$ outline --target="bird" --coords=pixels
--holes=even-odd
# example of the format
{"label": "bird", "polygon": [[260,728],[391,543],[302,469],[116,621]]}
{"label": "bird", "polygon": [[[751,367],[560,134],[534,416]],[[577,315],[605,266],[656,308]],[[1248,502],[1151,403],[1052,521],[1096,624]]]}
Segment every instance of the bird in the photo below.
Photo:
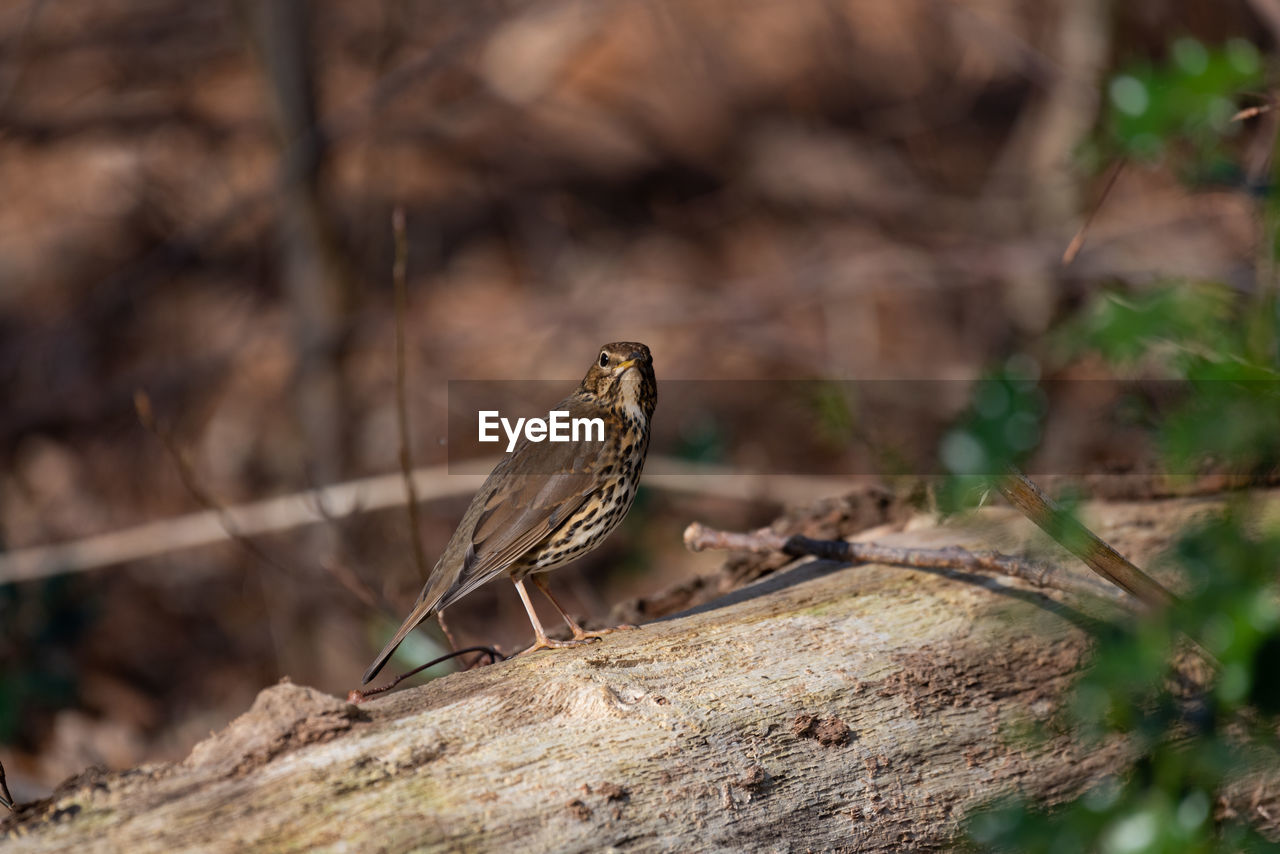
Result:
{"label": "bird", "polygon": [[[616,342],[602,346],[578,388],[556,405],[555,410],[567,410],[571,418],[601,418],[604,424],[603,439],[563,442],[531,442],[526,433],[493,469],[471,502],[425,584],[412,610],[364,674],[362,685],[374,678],[407,635],[422,622],[504,572],[513,581],[533,626],[536,641],[521,654],[543,649],[567,647],[592,642],[615,629],[586,632],[554,598],[543,575],[594,550],[619,525],[633,503],[649,444],[650,423],[658,398],[650,348],[636,342]],[[544,593],[569,626],[573,637],[566,641],[548,639],[525,588],[526,579]]]}

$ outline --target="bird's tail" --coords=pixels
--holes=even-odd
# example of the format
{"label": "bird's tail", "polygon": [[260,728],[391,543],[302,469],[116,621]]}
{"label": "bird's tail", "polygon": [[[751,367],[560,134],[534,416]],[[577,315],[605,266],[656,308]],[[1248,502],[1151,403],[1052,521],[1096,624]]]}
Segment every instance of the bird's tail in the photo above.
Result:
{"label": "bird's tail", "polygon": [[460,581],[456,576],[441,572],[441,567],[438,563],[432,574],[432,579],[424,589],[411,612],[365,673],[361,685],[366,684],[377,675],[405,637],[421,623],[432,615],[443,610],[489,580],[493,575],[473,575]]}
{"label": "bird's tail", "polygon": [[439,596],[431,599],[421,598],[394,635],[377,656],[362,678],[362,685],[366,684],[377,675],[406,636],[433,613]]}

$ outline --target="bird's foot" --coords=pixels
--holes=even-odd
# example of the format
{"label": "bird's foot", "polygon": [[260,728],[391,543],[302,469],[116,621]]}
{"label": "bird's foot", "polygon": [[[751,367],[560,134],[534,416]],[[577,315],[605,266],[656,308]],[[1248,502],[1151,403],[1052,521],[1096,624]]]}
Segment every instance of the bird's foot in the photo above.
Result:
{"label": "bird's foot", "polygon": [[636,630],[639,627],[629,624],[621,624],[615,627],[588,631],[579,629],[574,633],[574,640],[594,640],[615,632]]}
{"label": "bird's foot", "polygon": [[537,639],[533,645],[516,655],[521,656],[544,649],[556,649],[574,647],[595,642],[599,638],[589,633],[584,633],[582,637],[577,637],[566,640],[557,640],[544,637]]}

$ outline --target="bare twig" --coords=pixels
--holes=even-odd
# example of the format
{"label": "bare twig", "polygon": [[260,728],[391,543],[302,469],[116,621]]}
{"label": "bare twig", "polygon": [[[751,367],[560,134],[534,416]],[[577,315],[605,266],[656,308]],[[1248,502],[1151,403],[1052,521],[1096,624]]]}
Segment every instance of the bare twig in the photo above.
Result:
{"label": "bare twig", "polygon": [[851,563],[867,563],[925,569],[949,569],[992,572],[1022,579],[1036,586],[1092,596],[1105,595],[1110,588],[1100,587],[1069,577],[1053,566],[994,552],[977,552],[957,547],[934,549],[887,546],[874,543],[861,543],[838,540],[819,540],[797,535],[786,536],[765,528],[747,533],[719,531],[694,522],[684,531],[684,544],[692,551],[723,549],[761,553],[779,552],[794,556],[810,556]]}
{"label": "bare twig", "polygon": [[363,701],[391,690],[404,680],[434,666],[450,659],[474,652],[481,653],[466,670],[473,666],[482,658],[487,656],[492,664],[507,658],[494,648],[483,646],[474,646],[459,650],[454,650],[398,676],[385,686],[363,690],[353,689],[349,692],[347,698],[350,703],[357,704]]}
{"label": "bare twig", "polygon": [[[403,506],[405,495],[402,476],[399,472],[348,481],[249,503],[202,511],[65,542],[0,552],[0,584],[20,582],[71,572],[80,572],[231,540],[226,524],[246,538]],[[649,465],[661,470],[645,476],[647,488],[683,494],[708,495],[743,501],[767,501],[780,504],[810,499],[816,494],[833,494],[853,481],[827,477],[737,475],[719,466],[698,465],[650,455]],[[449,465],[415,468],[413,478],[419,501],[429,501],[473,494],[483,482],[485,473],[451,474]],[[477,469],[490,469],[497,459],[478,462]]]}
{"label": "bare twig", "polygon": [[407,244],[404,208],[398,205],[393,211],[392,220],[394,239],[393,281],[395,313],[396,400],[400,448],[399,459],[406,495],[406,507],[415,564],[423,581],[428,580],[429,572],[419,526],[418,500],[412,477],[413,470],[406,388],[407,374],[405,347],[405,319],[407,312],[407,286],[406,282]]}
{"label": "bare twig", "polygon": [[326,491],[313,488],[314,504],[316,509],[335,532],[333,550],[319,559],[320,566],[324,569],[361,601],[371,608],[390,613],[394,611],[385,598],[374,591],[358,574],[353,571],[343,557],[348,553],[339,530],[338,519],[326,504]]}
{"label": "bare twig", "polygon": [[997,486],[1002,495],[1017,509],[1055,540],[1078,557],[1095,572],[1126,591],[1151,608],[1163,608],[1176,603],[1175,596],[1078,521],[1073,514],[1063,509],[1045,495],[1022,473],[1014,471],[999,480]]}
{"label": "bare twig", "polygon": [[149,396],[143,390],[136,390],[134,397],[135,409],[141,425],[158,439],[174,465],[183,486],[205,509],[213,513],[229,538],[251,555],[284,574],[293,575],[298,573],[275,560],[239,530],[234,519],[228,514],[224,506],[202,487],[182,449],[178,445],[169,431],[161,427],[154,413]]}
{"label": "bare twig", "polygon": [[[397,507],[403,503],[404,495],[400,473],[367,478],[217,510],[207,510],[59,544],[27,548],[0,554],[0,584],[24,581],[70,572],[83,571],[230,540],[223,516],[243,538],[278,532],[356,514]],[[421,469],[413,473],[421,498],[436,499],[472,493],[482,484],[483,476],[449,475],[446,465]],[[319,509],[320,503],[329,508],[327,514]]]}
{"label": "bare twig", "polygon": [[1269,112],[1275,107],[1270,103],[1263,104],[1245,108],[1240,110],[1231,117],[1230,122],[1238,122],[1253,118]]}
{"label": "bare twig", "polygon": [[372,609],[385,611],[389,610],[386,605],[362,579],[343,561],[335,557],[327,557],[320,561],[322,568],[358,599],[363,604]]}
{"label": "bare twig", "polygon": [[1124,167],[1126,161],[1122,159],[1114,162],[1111,166],[1101,194],[1063,254],[1061,264],[1068,267],[1074,260],[1083,246],[1089,229],[1112,191]]}
{"label": "bare twig", "polygon": [[[275,559],[239,529],[234,518],[223,504],[217,500],[201,486],[185,455],[168,430],[162,429],[156,418],[148,396],[141,390],[135,392],[135,407],[142,425],[158,439],[173,461],[183,485],[208,511],[213,513],[228,537],[248,553],[284,575],[302,577],[302,573]],[[320,561],[321,565],[331,576],[363,602],[371,607],[379,607],[377,596],[358,576],[338,560],[330,556]],[[331,517],[325,505],[323,492],[316,490],[316,510],[327,519]]]}
{"label": "bare twig", "polygon": [[[393,284],[395,297],[396,361],[396,398],[400,447],[399,459],[405,490],[409,530],[415,564],[424,583],[429,581],[430,573],[421,536],[418,499],[414,483],[407,400],[407,376],[405,334],[405,323],[408,307],[407,282],[407,241],[404,208],[398,205],[393,211],[392,222],[394,241]],[[444,613],[441,609],[435,615],[451,650],[457,650],[456,641],[445,620]]]}

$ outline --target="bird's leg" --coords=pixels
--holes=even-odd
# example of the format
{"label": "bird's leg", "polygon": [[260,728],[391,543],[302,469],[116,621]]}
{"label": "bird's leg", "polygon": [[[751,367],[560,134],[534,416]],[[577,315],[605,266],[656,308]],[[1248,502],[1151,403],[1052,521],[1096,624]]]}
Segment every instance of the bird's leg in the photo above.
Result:
{"label": "bird's leg", "polygon": [[535,631],[535,643],[518,655],[522,655],[542,649],[571,647],[590,642],[595,638],[576,637],[572,640],[564,641],[554,640],[547,637],[534,608],[524,585],[524,580],[512,578]]}
{"label": "bird's leg", "polygon": [[560,614],[572,631],[574,640],[579,641],[597,639],[607,634],[619,631],[635,629],[635,626],[624,624],[616,627],[590,631],[585,631],[569,614],[560,604],[551,591],[548,584],[542,575],[533,575],[529,578],[548,599]]}

